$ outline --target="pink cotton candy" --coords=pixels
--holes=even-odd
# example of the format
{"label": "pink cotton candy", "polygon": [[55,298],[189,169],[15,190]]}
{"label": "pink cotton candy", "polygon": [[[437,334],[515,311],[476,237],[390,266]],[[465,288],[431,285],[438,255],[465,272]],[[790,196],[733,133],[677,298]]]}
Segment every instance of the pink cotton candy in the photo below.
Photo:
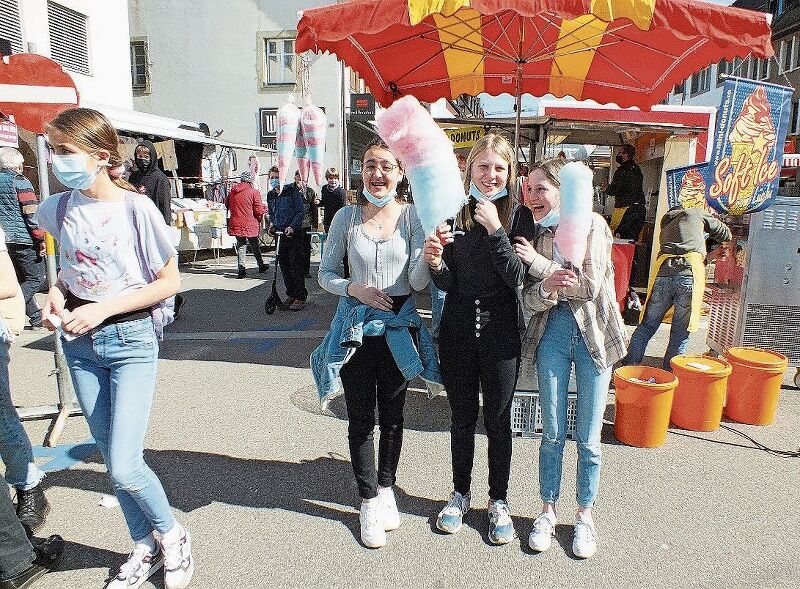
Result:
{"label": "pink cotton candy", "polygon": [[285,184],[292,161],[296,146],[301,114],[300,110],[293,102],[288,102],[277,111],[277,141],[279,180],[281,189]]}
{"label": "pink cotton candy", "polygon": [[323,186],[323,166],[327,129],[327,117],[322,109],[312,104],[306,104],[302,110],[300,125],[305,149],[304,158],[299,159],[299,163],[305,164],[305,170],[301,169],[301,173],[304,180],[309,180],[309,166],[317,186]]}
{"label": "pink cotton candy", "polygon": [[585,256],[588,244],[588,237],[591,226],[591,217],[587,219],[560,220],[555,234],[554,241],[564,259],[570,262],[578,268],[582,266]]}
{"label": "pink cotton candy", "polygon": [[406,96],[394,102],[391,107],[377,117],[377,127],[379,135],[387,144],[396,158],[402,162],[406,167],[423,164],[427,153],[431,151],[447,151],[452,152],[453,148],[452,144],[446,135],[433,119],[428,111],[412,96]]}

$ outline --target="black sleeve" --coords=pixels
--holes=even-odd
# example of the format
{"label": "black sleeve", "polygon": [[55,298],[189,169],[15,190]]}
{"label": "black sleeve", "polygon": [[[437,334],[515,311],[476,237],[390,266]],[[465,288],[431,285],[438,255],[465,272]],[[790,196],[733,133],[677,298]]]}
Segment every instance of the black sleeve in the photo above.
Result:
{"label": "black sleeve", "polygon": [[526,273],[526,268],[513,249],[510,239],[504,228],[501,228],[488,236],[487,241],[493,265],[505,283],[510,287],[515,289],[522,284]]}
{"label": "black sleeve", "polygon": [[432,271],[430,273],[431,278],[437,289],[447,292],[453,290],[455,285],[455,268],[453,252],[453,244],[449,244],[444,247],[442,258],[442,267],[440,272],[436,273]]}
{"label": "black sleeve", "polygon": [[345,190],[340,187],[335,193],[338,198],[336,204],[337,210],[346,206],[347,202],[347,196]]}
{"label": "black sleeve", "polygon": [[167,225],[171,225],[172,221],[171,202],[171,192],[170,183],[166,175],[161,175],[158,182],[154,196],[155,203],[160,211],[161,211]]}

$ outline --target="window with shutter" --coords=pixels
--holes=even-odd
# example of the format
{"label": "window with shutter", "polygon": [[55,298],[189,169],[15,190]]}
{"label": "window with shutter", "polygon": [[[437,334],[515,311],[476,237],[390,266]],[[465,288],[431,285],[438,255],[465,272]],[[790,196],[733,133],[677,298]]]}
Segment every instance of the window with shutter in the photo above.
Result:
{"label": "window with shutter", "polygon": [[9,41],[11,45],[12,53],[21,53],[24,49],[19,11],[18,0],[0,0],[0,38]]}
{"label": "window with shutter", "polygon": [[143,39],[131,40],[130,47],[131,68],[132,86],[134,91],[141,93],[145,93],[149,92],[148,59],[148,47],[147,40]]}
{"label": "window with shutter", "polygon": [[88,17],[83,14],[52,1],[48,1],[47,5],[48,23],[51,53],[50,58],[69,70],[91,76],[91,66],[89,53],[88,32]]}

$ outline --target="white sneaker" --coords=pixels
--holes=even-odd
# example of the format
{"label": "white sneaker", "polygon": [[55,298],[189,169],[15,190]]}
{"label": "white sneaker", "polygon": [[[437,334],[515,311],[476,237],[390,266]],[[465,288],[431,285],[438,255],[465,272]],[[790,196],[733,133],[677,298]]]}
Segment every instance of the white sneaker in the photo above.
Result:
{"label": "white sneaker", "polygon": [[389,488],[380,488],[378,491],[378,498],[380,502],[381,520],[385,531],[392,531],[398,529],[401,522],[393,490],[390,486]]}
{"label": "white sneaker", "polygon": [[531,531],[528,540],[529,547],[533,550],[539,552],[543,552],[550,548],[555,532],[556,520],[546,513],[541,513],[535,520]]}
{"label": "white sneaker", "polygon": [[139,587],[161,568],[164,562],[163,552],[158,547],[156,553],[152,553],[148,549],[141,547],[136,547],[130,555],[126,563],[122,565],[117,575],[107,584],[106,589],[135,589]]}
{"label": "white sneaker", "polygon": [[161,543],[164,554],[164,569],[165,571],[164,582],[166,589],[185,589],[189,584],[192,578],[194,571],[194,561],[191,549],[191,538],[189,533],[184,527],[178,540],[170,543],[162,541]]}
{"label": "white sneaker", "polygon": [[379,548],[385,546],[387,542],[386,531],[383,524],[382,517],[382,503],[378,497],[370,500],[362,500],[360,511],[361,540],[366,547],[373,548]]}
{"label": "white sneaker", "polygon": [[584,559],[588,559],[595,554],[597,549],[596,532],[594,525],[592,521],[578,518],[575,522],[574,531],[573,548],[573,552],[576,557]]}

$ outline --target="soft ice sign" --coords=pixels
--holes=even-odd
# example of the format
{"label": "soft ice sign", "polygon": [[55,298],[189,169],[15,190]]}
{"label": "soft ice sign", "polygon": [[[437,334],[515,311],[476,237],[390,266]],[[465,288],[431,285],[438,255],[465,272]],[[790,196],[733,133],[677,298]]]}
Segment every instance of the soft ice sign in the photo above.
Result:
{"label": "soft ice sign", "polygon": [[694,208],[705,208],[707,187],[705,176],[708,164],[703,163],[667,170],[667,195],[669,208],[680,206],[685,209]]}
{"label": "soft ice sign", "polygon": [[756,212],[769,206],[776,196],[784,143],[788,126],[792,88],[754,82],[737,78],[728,78],[725,83],[712,156],[705,177],[708,188],[707,203],[719,212],[732,215]]}

